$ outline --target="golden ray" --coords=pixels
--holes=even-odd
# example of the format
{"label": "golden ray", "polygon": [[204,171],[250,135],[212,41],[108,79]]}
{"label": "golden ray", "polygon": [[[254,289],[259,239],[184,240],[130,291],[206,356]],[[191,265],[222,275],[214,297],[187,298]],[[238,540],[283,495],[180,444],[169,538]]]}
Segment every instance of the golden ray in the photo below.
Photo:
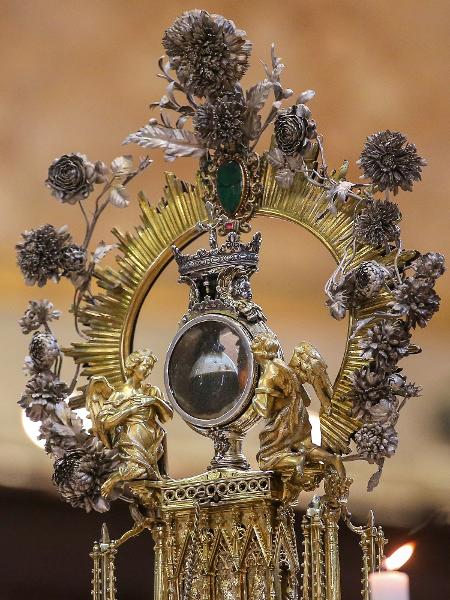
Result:
{"label": "golden ray", "polygon": [[[203,200],[204,190],[199,177],[194,187],[180,181],[171,173],[167,173],[163,200],[153,208],[145,199],[140,198],[141,222],[134,232],[124,234],[114,228],[113,232],[118,241],[118,270],[110,267],[96,269],[97,284],[105,291],[95,296],[95,304],[83,304],[79,319],[85,323],[86,340],[73,343],[65,352],[83,366],[82,375],[89,376],[103,374],[113,386],[123,380],[123,361],[132,350],[133,336],[140,309],[153,284],[172,258],[171,245],[182,247],[200,235],[195,225],[207,217]],[[263,177],[264,194],[255,215],[282,219],[304,227],[323,243],[338,264],[344,257],[352,235],[354,202],[350,201],[333,216],[327,210],[328,202],[325,191],[309,182],[301,175],[297,176],[291,189],[285,190],[278,186],[272,166],[266,165]],[[348,336],[340,371],[335,381],[331,415],[321,416],[322,446],[337,452],[348,453],[350,437],[362,424],[351,416],[352,405],[347,396],[351,386],[351,373],[368,362],[361,358],[360,341],[368,327],[362,329],[353,337]],[[383,312],[391,298],[389,292],[383,292],[375,300],[352,313],[349,320],[349,333],[354,323],[378,311]],[[366,260],[376,260],[388,266],[394,265],[395,253],[385,256],[371,246],[361,246],[350,261],[351,269]]]}

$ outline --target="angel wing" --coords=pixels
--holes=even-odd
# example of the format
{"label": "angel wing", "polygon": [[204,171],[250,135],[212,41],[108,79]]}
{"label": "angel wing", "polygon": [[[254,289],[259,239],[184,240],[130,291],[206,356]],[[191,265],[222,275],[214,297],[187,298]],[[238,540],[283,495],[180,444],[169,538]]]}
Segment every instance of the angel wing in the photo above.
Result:
{"label": "angel wing", "polygon": [[110,448],[111,444],[107,434],[103,427],[102,423],[98,416],[100,412],[104,407],[113,392],[115,391],[104,376],[95,376],[90,379],[86,392],[86,405],[92,424],[92,431],[102,442],[106,447]]}
{"label": "angel wing", "polygon": [[301,342],[294,350],[290,364],[295,370],[299,378],[301,384],[311,384],[321,404],[321,411],[328,413],[331,408],[331,400],[333,393],[333,387],[327,371],[327,365],[318,350],[308,342]]}

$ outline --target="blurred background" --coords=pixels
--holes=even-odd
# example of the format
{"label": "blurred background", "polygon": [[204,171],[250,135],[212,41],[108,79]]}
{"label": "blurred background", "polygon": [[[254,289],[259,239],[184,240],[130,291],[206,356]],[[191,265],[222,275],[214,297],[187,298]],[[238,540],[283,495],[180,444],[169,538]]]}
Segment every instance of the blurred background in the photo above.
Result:
{"label": "blurred background", "polygon": [[[6,554],[12,559],[3,579],[1,598],[87,598],[90,575],[87,554],[101,522],[105,517],[117,537],[129,524],[125,507],[116,507],[108,516],[85,515],[59,502],[51,485],[52,462],[25,432],[17,403],[26,381],[21,369],[28,342],[16,324],[29,299],[48,298],[64,313],[55,328],[62,346],[76,339],[68,310],[73,292],[67,281],[41,289],[27,289],[15,264],[14,246],[23,231],[49,222],[56,226],[67,224],[78,242],[82,233],[82,219],[77,207],[59,204],[44,186],[48,165],[56,156],[77,151],[107,163],[124,152],[140,153],[120,144],[127,134],[140,128],[149,119],[148,103],[159,99],[164,90],[163,82],[155,77],[163,32],[180,13],[195,6],[183,1],[103,0],[0,0],[1,93],[0,98],[0,195],[4,212],[0,221],[0,323],[3,346],[1,369],[3,396],[0,424],[0,497]],[[230,17],[253,41],[252,65],[242,84],[249,86],[264,77],[260,60],[269,61],[272,41],[286,66],[283,83],[298,92],[311,87],[318,94],[310,105],[324,139],[328,164],[338,167],[345,158],[350,160],[349,180],[360,176],[355,164],[367,134],[386,128],[402,131],[428,161],[421,184],[416,184],[414,194],[403,192],[397,197],[403,216],[402,237],[405,248],[448,253],[448,195],[450,185],[448,127],[449,4],[443,0],[376,0],[253,2],[206,0],[198,7]],[[424,598],[426,589],[439,592],[436,598],[447,597],[443,560],[450,541],[447,522],[450,509],[450,413],[447,350],[450,316],[448,274],[437,285],[444,302],[428,329],[418,331],[413,340],[425,349],[423,355],[411,357],[402,365],[411,379],[423,386],[423,397],[410,400],[399,421],[400,445],[396,457],[387,461],[381,486],[369,495],[364,488],[374,467],[352,463],[349,474],[355,478],[350,505],[356,519],[363,519],[372,507],[379,521],[390,528],[393,545],[414,537],[420,544],[409,568],[413,574],[413,600]],[[287,352],[302,338],[313,342],[328,361],[332,375],[337,373],[345,342],[345,324],[331,320],[324,305],[323,285],[334,267],[331,258],[312,236],[287,223],[258,219],[253,227],[264,234],[259,272],[253,279],[255,301],[262,305]],[[177,273],[173,263],[163,273],[146,301],[137,329],[136,347],[150,346],[160,358],[153,382],[162,387],[163,358],[187,304],[188,289],[177,285]],[[211,447],[176,418],[169,428],[170,475],[179,476],[202,471],[210,461]],[[123,586],[126,599],[150,598],[151,546],[148,539],[137,542],[121,572],[132,587]],[[194,181],[196,162],[185,158],[169,165],[154,151],[154,164],[132,186],[133,198],[142,188],[154,204],[161,198],[165,170],[173,170],[181,180]],[[125,211],[110,207],[98,227],[95,242],[112,243],[111,226],[130,231],[140,221],[135,199]],[[249,459],[257,452],[258,431],[250,434],[246,449]],[[346,594],[348,599],[358,598],[358,576]],[[27,564],[27,577],[18,577],[17,564]],[[67,359],[63,372],[69,380],[74,369]]]}

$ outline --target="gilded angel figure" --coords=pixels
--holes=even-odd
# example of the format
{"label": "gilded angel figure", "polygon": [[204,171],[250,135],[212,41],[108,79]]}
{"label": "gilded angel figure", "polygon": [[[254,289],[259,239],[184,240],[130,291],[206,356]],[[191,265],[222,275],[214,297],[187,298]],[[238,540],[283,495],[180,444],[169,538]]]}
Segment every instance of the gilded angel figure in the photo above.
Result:
{"label": "gilded angel figure", "polygon": [[322,462],[333,465],[340,477],[345,478],[345,472],[341,458],[314,444],[311,438],[311,426],[306,408],[310,403],[310,398],[302,384],[309,383],[313,386],[321,403],[321,412],[329,412],[331,408],[332,385],[326,372],[326,366],[321,356],[311,345],[304,342],[295,348],[289,364],[285,363],[281,358],[280,344],[274,336],[269,334],[260,334],[252,341],[252,351],[261,369],[261,373],[253,401],[254,408],[266,421],[266,425],[260,436],[260,449],[257,456],[261,469],[279,471],[285,482],[294,483],[302,476],[305,464]]}
{"label": "gilded angel figure", "polygon": [[165,457],[165,431],[161,425],[172,418],[173,412],[158,388],[145,382],[156,362],[156,357],[148,350],[139,350],[129,355],[125,362],[126,382],[113,388],[104,376],[91,377],[87,391],[86,405],[91,417],[93,433],[109,448],[116,448],[119,452],[121,463],[117,472],[112,474],[102,486],[101,492],[103,497],[108,497],[114,488],[122,486],[127,482],[139,480],[159,480],[166,476]]}

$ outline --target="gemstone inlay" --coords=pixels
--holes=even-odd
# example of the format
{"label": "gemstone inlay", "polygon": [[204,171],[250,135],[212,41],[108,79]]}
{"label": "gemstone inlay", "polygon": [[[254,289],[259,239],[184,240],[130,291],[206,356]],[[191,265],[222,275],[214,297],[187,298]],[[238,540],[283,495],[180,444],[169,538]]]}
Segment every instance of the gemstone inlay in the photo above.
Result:
{"label": "gemstone inlay", "polygon": [[235,213],[239,206],[241,201],[243,189],[243,173],[241,165],[236,160],[231,160],[219,166],[217,173],[217,192],[220,203],[226,212],[231,215]]}

